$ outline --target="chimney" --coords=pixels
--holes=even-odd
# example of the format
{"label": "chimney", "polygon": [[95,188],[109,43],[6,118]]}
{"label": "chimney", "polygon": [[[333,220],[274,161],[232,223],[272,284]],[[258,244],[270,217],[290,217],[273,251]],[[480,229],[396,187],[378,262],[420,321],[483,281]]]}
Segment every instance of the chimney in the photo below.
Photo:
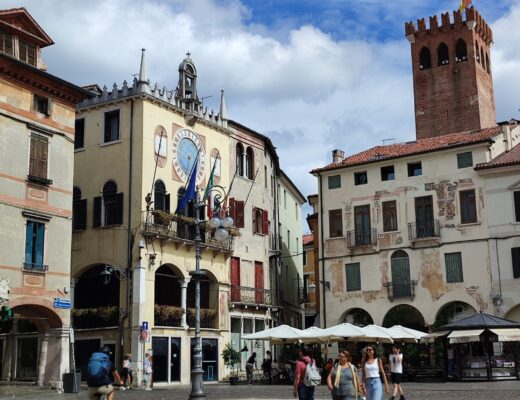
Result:
{"label": "chimney", "polygon": [[332,158],[334,163],[341,162],[345,157],[344,151],[342,150],[336,149],[332,151]]}

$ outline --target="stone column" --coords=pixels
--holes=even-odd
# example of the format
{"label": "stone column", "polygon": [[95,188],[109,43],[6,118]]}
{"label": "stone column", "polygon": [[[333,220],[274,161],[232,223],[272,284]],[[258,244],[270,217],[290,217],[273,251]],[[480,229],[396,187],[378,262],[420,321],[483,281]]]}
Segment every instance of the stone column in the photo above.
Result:
{"label": "stone column", "polygon": [[183,313],[181,319],[181,326],[186,329],[188,328],[187,321],[187,290],[189,282],[189,280],[185,280],[180,282],[181,286],[181,306],[183,310]]}
{"label": "stone column", "polygon": [[41,341],[39,357],[38,367],[38,371],[37,386],[44,386],[46,368],[47,362],[47,354],[49,338],[49,334],[46,332],[40,337]]}
{"label": "stone column", "polygon": [[[133,272],[133,300],[131,312],[132,312],[131,344],[132,366],[134,373],[134,378],[133,385],[138,385],[141,383],[143,371],[143,363],[145,342],[141,338],[140,324],[146,315],[146,272],[140,258]],[[153,321],[149,321],[149,325],[153,325]],[[152,301],[152,299],[147,300]]]}
{"label": "stone column", "polygon": [[[75,286],[77,283],[78,279],[76,278],[71,278],[70,281],[70,293],[71,309],[74,309],[74,302]],[[71,321],[70,325],[72,326],[72,314],[71,317]]]}

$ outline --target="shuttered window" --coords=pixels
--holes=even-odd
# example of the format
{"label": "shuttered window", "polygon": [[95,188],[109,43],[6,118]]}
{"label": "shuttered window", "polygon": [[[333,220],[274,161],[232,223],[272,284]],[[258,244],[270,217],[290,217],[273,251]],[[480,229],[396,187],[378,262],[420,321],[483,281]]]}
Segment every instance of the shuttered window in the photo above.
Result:
{"label": "shuttered window", "polygon": [[335,237],[339,237],[343,236],[342,223],[342,211],[341,209],[338,209],[334,210],[329,210],[329,237],[333,238]]}
{"label": "shuttered window", "polygon": [[104,113],[104,141],[105,143],[113,141],[119,140],[120,136],[119,130],[120,126],[120,118],[119,110]]}
{"label": "shuttered window", "polygon": [[446,276],[447,283],[463,282],[463,274],[461,252],[456,252],[454,253],[446,253],[445,256]]}
{"label": "shuttered window", "polygon": [[30,141],[30,156],[29,171],[29,175],[33,177],[47,179],[48,148],[48,139],[42,135],[32,134]]}
{"label": "shuttered window", "polygon": [[520,222],[520,191],[515,191],[514,194],[514,198],[515,216],[515,220],[516,222]]}
{"label": "shuttered window", "polygon": [[20,39],[19,40],[19,59],[22,61],[34,66],[36,66],[36,49],[35,45],[26,42]]}
{"label": "shuttered window", "polygon": [[80,118],[82,119],[77,119],[75,122],[75,134],[74,149],[80,149],[84,148],[85,123],[85,118]]}
{"label": "shuttered window", "polygon": [[13,36],[10,34],[6,32],[0,31],[0,51],[10,55],[12,56],[14,55],[13,46]]}
{"label": "shuttered window", "polygon": [[460,192],[460,203],[461,219],[461,223],[473,223],[477,222],[476,200],[475,197],[475,190],[466,190]]}
{"label": "shuttered window", "polygon": [[244,201],[240,201],[233,199],[235,198],[230,198],[229,205],[229,211],[230,215],[233,219],[236,228],[244,228]]}
{"label": "shuttered window", "polygon": [[123,200],[124,198],[123,193],[117,193],[117,187],[115,183],[110,181],[103,186],[103,195],[99,197],[94,197],[94,215],[93,226],[96,227],[104,226],[119,225],[123,223]]}
{"label": "shuttered window", "polygon": [[520,278],[520,247],[516,247],[511,249],[512,257],[513,277],[516,278]]}
{"label": "shuttered window", "polygon": [[360,264],[361,263],[349,263],[351,264],[346,264],[345,268],[346,274],[346,291],[356,291],[361,290]]}
{"label": "shuttered window", "polygon": [[335,175],[333,176],[329,176],[328,179],[328,189],[334,189],[341,188],[341,176],[339,175]]}
{"label": "shuttered window", "polygon": [[37,222],[28,220],[26,223],[26,234],[25,257],[24,263],[33,268],[39,266],[43,266],[44,260],[44,245],[45,227],[44,223]]}
{"label": "shuttered window", "polygon": [[397,231],[398,227],[397,226],[397,218],[396,201],[388,201],[382,203],[383,214],[383,218],[384,232]]}
{"label": "shuttered window", "polygon": [[473,166],[472,153],[473,152],[464,152],[466,153],[461,153],[457,154],[457,165],[459,169]]}

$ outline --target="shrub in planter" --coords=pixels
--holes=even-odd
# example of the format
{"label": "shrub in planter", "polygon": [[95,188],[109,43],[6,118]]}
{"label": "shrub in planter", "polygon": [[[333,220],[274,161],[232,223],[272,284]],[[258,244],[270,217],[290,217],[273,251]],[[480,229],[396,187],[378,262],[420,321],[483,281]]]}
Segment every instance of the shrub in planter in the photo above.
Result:
{"label": "shrub in planter", "polygon": [[[233,371],[234,367],[241,361],[241,356],[239,352],[232,348],[231,344],[227,343],[222,353],[223,360],[225,365]],[[230,377],[230,384],[237,384],[238,380],[237,371],[235,371],[235,375]]]}

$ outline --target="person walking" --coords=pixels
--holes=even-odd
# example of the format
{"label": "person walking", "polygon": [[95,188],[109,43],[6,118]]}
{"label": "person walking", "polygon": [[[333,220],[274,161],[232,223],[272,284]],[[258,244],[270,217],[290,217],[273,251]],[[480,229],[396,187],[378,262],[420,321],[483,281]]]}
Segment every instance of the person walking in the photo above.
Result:
{"label": "person walking", "polygon": [[272,385],[272,360],[270,351],[267,351],[264,360],[262,364],[262,370],[264,375],[268,380],[270,385],[271,383]]}
{"label": "person walking", "polygon": [[357,376],[357,371],[354,365],[350,361],[350,355],[348,351],[339,351],[339,362],[333,365],[327,378],[327,384],[328,388],[331,392],[332,398],[334,400],[357,400],[360,392],[360,387]]}
{"label": "person walking", "polygon": [[87,383],[89,391],[88,395],[89,399],[96,400],[105,395],[107,400],[114,400],[114,388],[110,381],[110,375],[112,375],[116,383],[122,385],[123,383],[117,371],[110,360],[110,356],[112,353],[108,346],[102,346],[98,352],[94,352],[89,359],[87,371]]}
{"label": "person walking", "polygon": [[150,353],[146,353],[143,362],[143,385],[144,389],[148,391],[152,390],[151,385],[152,383],[153,365]]}
{"label": "person walking", "polygon": [[391,376],[391,381],[394,386],[393,390],[393,394],[390,398],[390,400],[395,400],[395,398],[399,392],[400,400],[405,400],[403,390],[401,384],[401,379],[403,371],[403,353],[402,355],[399,348],[397,345],[393,345],[392,349],[392,353],[389,357]]}
{"label": "person walking", "polygon": [[295,374],[293,386],[293,397],[298,397],[299,400],[314,400],[315,386],[308,386],[304,383],[304,379],[306,374],[307,364],[314,364],[315,366],[315,362],[310,356],[310,351],[307,347],[303,346],[300,350],[299,355],[299,359],[296,363],[295,370]]}
{"label": "person walking", "polygon": [[252,384],[253,382],[253,368],[257,368],[256,363],[256,352],[253,352],[246,362],[246,373],[248,384]]}
{"label": "person walking", "polygon": [[363,364],[362,372],[363,380],[363,387],[366,392],[366,400],[382,400],[383,390],[381,380],[383,378],[385,394],[389,395],[389,386],[383,366],[382,361],[376,357],[376,350],[374,346],[368,346],[366,349],[366,358]]}
{"label": "person walking", "polygon": [[121,374],[121,377],[126,388],[129,389],[132,387],[133,376],[131,362],[131,354],[130,356],[129,354],[124,357],[123,362]]}

